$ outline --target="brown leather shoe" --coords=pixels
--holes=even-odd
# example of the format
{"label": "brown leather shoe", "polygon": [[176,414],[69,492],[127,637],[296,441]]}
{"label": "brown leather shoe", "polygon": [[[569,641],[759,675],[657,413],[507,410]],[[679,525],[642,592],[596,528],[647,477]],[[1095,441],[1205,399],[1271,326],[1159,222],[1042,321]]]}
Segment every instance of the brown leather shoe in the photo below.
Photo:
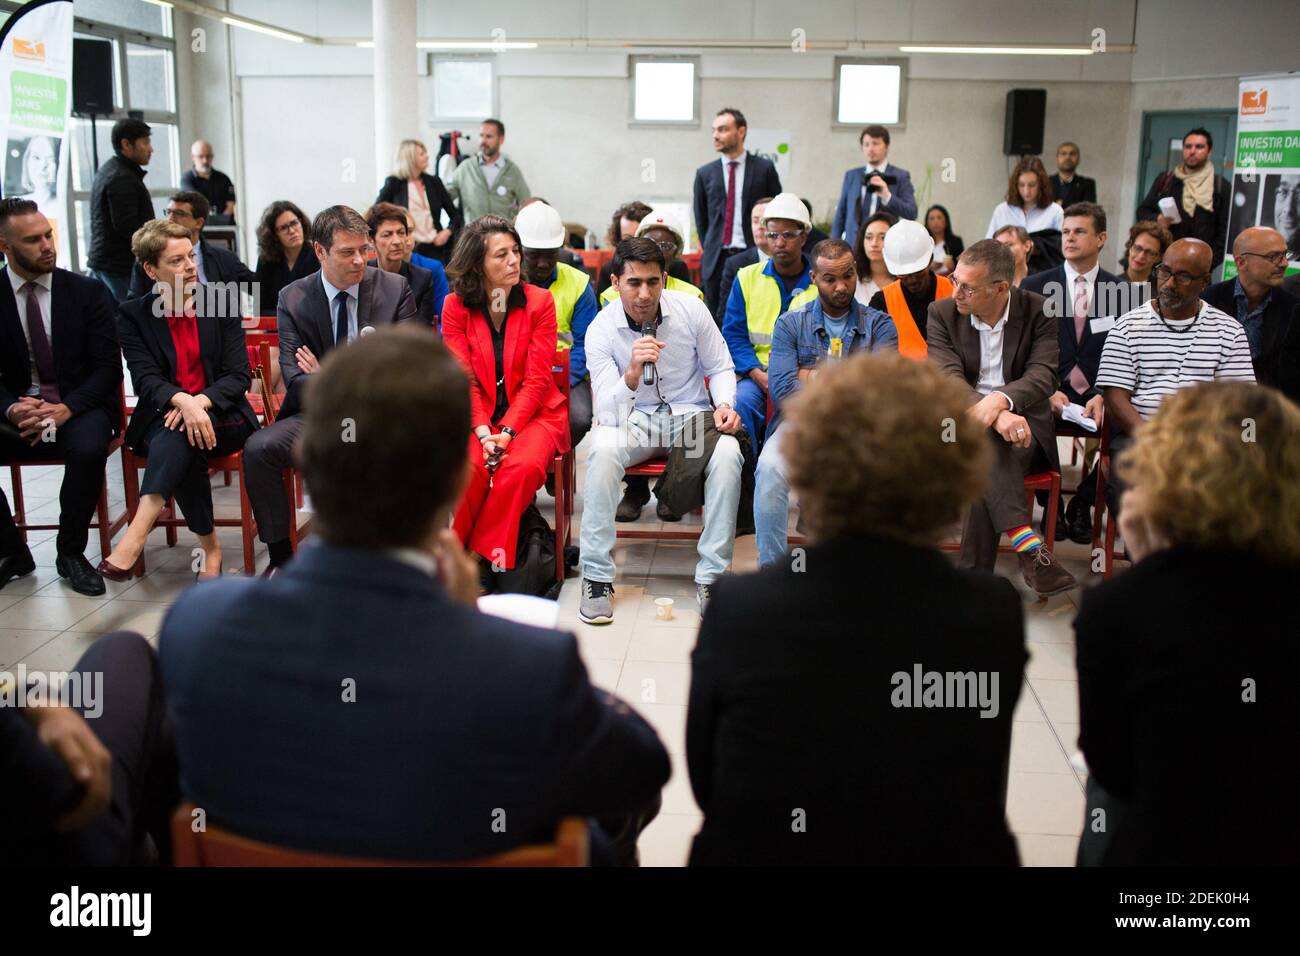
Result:
{"label": "brown leather shoe", "polygon": [[1032,552],[1022,553],[1018,556],[1023,577],[1027,585],[1042,598],[1069,590],[1077,586],[1077,581],[1071,573],[1056,562],[1047,547],[1041,547]]}
{"label": "brown leather shoe", "polygon": [[107,559],[103,559],[95,569],[102,577],[118,582],[124,582],[130,580],[132,573],[131,569],[121,569],[110,563]]}

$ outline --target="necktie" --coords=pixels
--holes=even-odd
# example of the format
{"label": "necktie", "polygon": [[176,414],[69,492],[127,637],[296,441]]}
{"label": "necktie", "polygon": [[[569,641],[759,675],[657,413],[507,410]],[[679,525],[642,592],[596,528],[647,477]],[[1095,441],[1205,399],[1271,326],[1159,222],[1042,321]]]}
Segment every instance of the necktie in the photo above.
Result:
{"label": "necktie", "polygon": [[348,292],[340,291],[337,295],[335,300],[336,310],[335,345],[344,345],[348,343],[349,324],[348,307]]}
{"label": "necktie", "polygon": [[[1074,324],[1076,345],[1081,341],[1088,317],[1088,292],[1086,279],[1082,276],[1077,276],[1075,281],[1076,285],[1074,303]],[[1089,382],[1076,362],[1069,375],[1069,383],[1076,393],[1080,395],[1087,390]]]}
{"label": "necktie", "polygon": [[731,245],[733,238],[733,222],[736,204],[736,198],[735,194],[737,161],[728,161],[728,173],[727,192],[725,208],[722,245],[725,249]]}
{"label": "necktie", "polygon": [[26,319],[31,345],[32,355],[37,369],[40,396],[45,402],[58,403],[60,399],[51,347],[45,329],[36,295],[37,283],[29,280],[23,287],[26,292]]}

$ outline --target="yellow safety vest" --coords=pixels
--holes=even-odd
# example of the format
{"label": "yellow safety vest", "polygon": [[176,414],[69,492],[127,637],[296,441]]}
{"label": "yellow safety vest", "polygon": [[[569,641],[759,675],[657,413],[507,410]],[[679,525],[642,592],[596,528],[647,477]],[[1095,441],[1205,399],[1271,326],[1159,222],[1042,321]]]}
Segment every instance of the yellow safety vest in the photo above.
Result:
{"label": "yellow safety vest", "polygon": [[[692,294],[704,302],[704,294],[702,290],[690,283],[672,276],[668,276],[665,286],[667,290]],[[619,295],[612,285],[600,295],[600,306],[604,307],[613,301]]]}
{"label": "yellow safety vest", "polygon": [[[781,305],[781,291],[777,279],[764,273],[765,263],[755,263],[739,269],[736,278],[739,283],[744,302],[749,338],[759,362],[763,368],[767,369],[773,333],[777,320],[783,312]],[[787,311],[792,311],[814,300],[818,294],[816,287],[810,283],[806,288],[797,292],[792,296]]]}
{"label": "yellow safety vest", "polygon": [[573,311],[578,300],[590,284],[591,279],[588,273],[563,263],[556,262],[556,278],[549,288],[555,305],[557,328],[557,349],[568,349],[573,347],[572,319]]}

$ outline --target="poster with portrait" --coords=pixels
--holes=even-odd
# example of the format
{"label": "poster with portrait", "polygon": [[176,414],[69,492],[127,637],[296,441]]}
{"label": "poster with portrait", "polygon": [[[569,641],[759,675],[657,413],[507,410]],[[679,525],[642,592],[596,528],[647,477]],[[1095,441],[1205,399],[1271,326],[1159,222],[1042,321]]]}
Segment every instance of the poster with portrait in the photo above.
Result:
{"label": "poster with portrait", "polygon": [[69,265],[68,231],[65,222],[68,180],[68,136],[70,125],[73,21],[73,6],[71,0],[37,0],[22,7],[0,27],[0,142],[4,143],[5,153],[0,189],[5,197],[32,199],[53,226],[60,265]]}
{"label": "poster with portrait", "polygon": [[[1241,78],[1240,82],[1235,170],[1228,229],[1224,276],[1229,279],[1237,274],[1231,253],[1232,242],[1243,229],[1255,226],[1274,228],[1282,234],[1293,257],[1300,256],[1300,73],[1290,73]],[[1296,271],[1293,264],[1288,271]]]}

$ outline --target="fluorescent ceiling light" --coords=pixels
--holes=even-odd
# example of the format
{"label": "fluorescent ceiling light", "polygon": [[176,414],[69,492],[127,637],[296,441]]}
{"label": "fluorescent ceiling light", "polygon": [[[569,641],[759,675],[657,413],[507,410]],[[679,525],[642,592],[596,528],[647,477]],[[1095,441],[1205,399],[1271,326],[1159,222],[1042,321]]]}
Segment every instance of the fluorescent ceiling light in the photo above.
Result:
{"label": "fluorescent ceiling light", "polygon": [[303,43],[305,38],[301,35],[276,29],[256,22],[230,16],[222,16],[221,21],[227,25],[239,27],[297,43]]}
{"label": "fluorescent ceiling light", "polygon": [[1090,47],[997,47],[993,46],[899,45],[899,51],[910,53],[971,54],[1000,55],[1049,55],[1053,56],[1074,55],[1090,55],[1095,51]]}
{"label": "fluorescent ceiling light", "polygon": [[[496,51],[512,49],[535,49],[540,45],[535,42],[508,42],[456,41],[417,41],[416,46],[421,49],[444,50],[473,50]],[[363,40],[356,43],[356,47],[369,49],[374,47],[374,40]]]}

